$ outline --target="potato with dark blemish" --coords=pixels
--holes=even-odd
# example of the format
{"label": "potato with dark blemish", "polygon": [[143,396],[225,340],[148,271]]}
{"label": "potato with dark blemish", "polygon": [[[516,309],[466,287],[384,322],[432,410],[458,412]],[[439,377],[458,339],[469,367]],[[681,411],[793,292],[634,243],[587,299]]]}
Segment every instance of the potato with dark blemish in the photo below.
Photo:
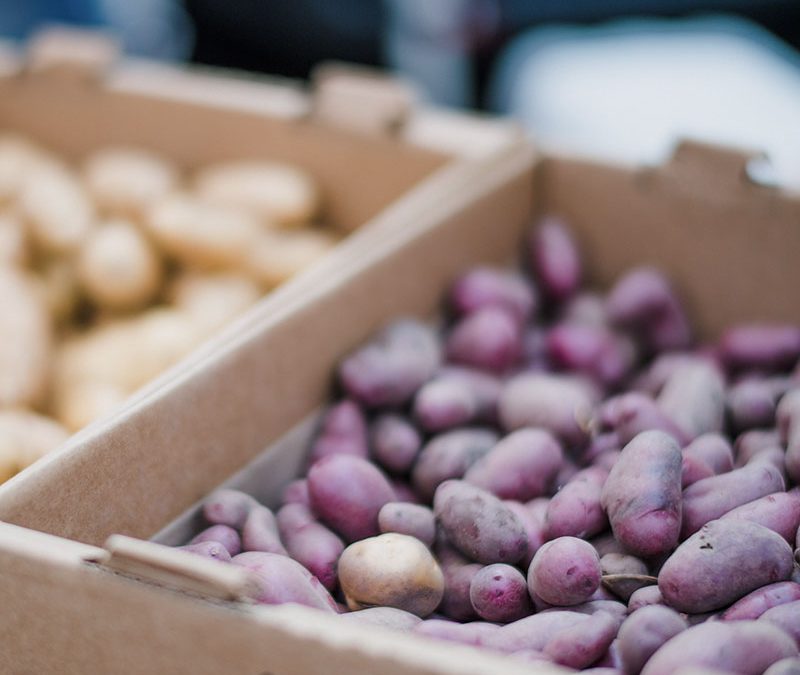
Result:
{"label": "potato with dark blemish", "polygon": [[780,535],[760,525],[748,521],[731,519],[711,521],[681,544],[663,565],[658,576],[658,585],[666,603],[678,611],[697,614],[721,609],[761,586],[790,579],[793,568],[793,550]]}

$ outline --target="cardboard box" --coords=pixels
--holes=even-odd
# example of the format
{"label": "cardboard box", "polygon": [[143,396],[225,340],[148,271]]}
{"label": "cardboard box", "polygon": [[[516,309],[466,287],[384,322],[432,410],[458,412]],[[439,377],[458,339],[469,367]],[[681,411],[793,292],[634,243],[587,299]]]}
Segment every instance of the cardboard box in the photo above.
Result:
{"label": "cardboard box", "polygon": [[751,183],[746,177],[747,154],[685,142],[666,166],[635,170],[560,157],[537,157],[526,143],[484,162],[481,170],[426,196],[381,229],[366,229],[340,247],[342,266],[306,276],[293,291],[268,297],[253,315],[197,359],[163,378],[117,415],[77,436],[71,444],[0,488],[0,596],[3,640],[0,668],[9,673],[169,672],[313,675],[359,672],[389,675],[555,672],[559,669],[528,667],[487,652],[349,624],[322,613],[295,606],[264,607],[250,604],[247,578],[242,572],[114,534],[174,541],[192,526],[193,508],[199,499],[223,482],[244,487],[274,505],[279,488],[298,473],[317,411],[327,401],[335,362],[390,318],[400,314],[432,316],[448,283],[461,271],[479,262],[511,262],[530,219],[543,212],[564,213],[581,237],[593,282],[603,287],[629,266],[646,262],[660,265],[676,282],[702,335],[709,337],[736,320],[773,319],[800,322],[800,308],[794,296],[800,277],[794,258],[800,249],[800,197]]}
{"label": "cardboard box", "polygon": [[[476,169],[482,161],[519,140],[521,132],[514,123],[425,107],[415,102],[412,90],[399,81],[354,67],[331,65],[320,68],[309,91],[294,82],[119,58],[114,41],[97,32],[53,29],[33,37],[24,54],[0,49],[0,130],[20,133],[77,162],[98,148],[122,144],[152,149],[187,170],[220,160],[257,158],[283,161],[305,168],[318,182],[322,196],[322,217],[327,225],[351,233],[364,226],[380,230],[413,218],[413,205],[426,194],[437,193],[454,180]],[[302,279],[279,289],[284,297],[343,265],[336,249]],[[178,370],[201,359],[208,346],[202,347],[177,366]],[[408,211],[404,220],[391,215]],[[248,323],[246,314],[238,330]]]}

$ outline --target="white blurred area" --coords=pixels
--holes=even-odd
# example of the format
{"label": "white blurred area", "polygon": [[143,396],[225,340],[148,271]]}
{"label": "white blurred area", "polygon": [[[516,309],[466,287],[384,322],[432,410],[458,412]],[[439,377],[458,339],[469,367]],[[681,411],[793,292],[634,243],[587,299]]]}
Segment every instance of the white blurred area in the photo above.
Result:
{"label": "white blurred area", "polygon": [[628,21],[597,28],[542,28],[525,33],[509,46],[497,69],[490,91],[493,109],[517,117],[545,149],[627,163],[656,163],[668,156],[677,138],[688,137],[766,152],[770,164],[760,166],[759,180],[800,190],[800,55],[758,27],[739,19],[708,19],[680,22]]}

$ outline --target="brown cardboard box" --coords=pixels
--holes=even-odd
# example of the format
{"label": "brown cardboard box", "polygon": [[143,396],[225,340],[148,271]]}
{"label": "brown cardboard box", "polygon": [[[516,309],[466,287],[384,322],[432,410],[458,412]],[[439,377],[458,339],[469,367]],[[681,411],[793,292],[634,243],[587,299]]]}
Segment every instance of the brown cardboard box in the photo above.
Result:
{"label": "brown cardboard box", "polygon": [[[97,148],[116,144],[140,146],[158,151],[188,170],[217,160],[259,158],[282,160],[303,167],[315,177],[321,189],[325,222],[348,233],[364,226],[381,231],[384,221],[399,222],[391,213],[409,210],[421,195],[442,190],[449,182],[474,170],[480,162],[516,142],[522,134],[514,123],[418,106],[411,91],[399,81],[350,67],[330,65],[320,69],[312,91],[305,91],[297,83],[118,58],[114,41],[97,32],[51,29],[33,38],[24,55],[0,50],[0,130],[24,134],[77,162]],[[335,250],[313,269],[305,283],[312,283],[343,263]],[[202,358],[206,345],[187,358],[177,369]],[[301,280],[279,290],[283,297],[302,287]],[[248,322],[245,315],[238,331]],[[347,111],[359,111],[348,118]]]}
{"label": "brown cardboard box", "polygon": [[381,630],[358,627],[298,606],[263,607],[250,604],[247,577],[227,568],[114,534],[173,542],[192,525],[192,508],[203,495],[223,482],[244,487],[269,503],[302,465],[302,453],[319,407],[326,401],[335,362],[388,319],[399,314],[433,315],[443,289],[458,273],[476,262],[509,262],[530,219],[543,211],[563,213],[581,236],[593,281],[603,286],[631,264],[650,262],[662,266],[674,279],[703,335],[711,337],[729,322],[748,319],[778,319],[800,322],[800,307],[793,291],[800,281],[800,270],[794,260],[800,248],[800,197],[753,184],[746,177],[746,154],[685,142],[666,166],[637,171],[560,157],[536,157],[525,144],[483,162],[480,170],[420,196],[404,210],[394,210],[379,228],[364,229],[340,247],[341,266],[311,272],[265,300],[256,311],[198,357],[159,380],[120,413],[75,437],[70,445],[0,488],[0,600],[2,604],[0,670],[11,673],[173,672],[308,675],[352,672],[394,674],[536,672],[535,668],[466,647],[439,644]]}

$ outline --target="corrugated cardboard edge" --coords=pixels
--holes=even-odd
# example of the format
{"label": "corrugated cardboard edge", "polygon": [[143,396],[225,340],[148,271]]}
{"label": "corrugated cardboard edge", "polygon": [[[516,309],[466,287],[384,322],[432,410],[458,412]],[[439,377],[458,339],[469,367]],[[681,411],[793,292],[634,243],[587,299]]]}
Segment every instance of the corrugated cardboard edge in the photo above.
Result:
{"label": "corrugated cardboard edge", "polygon": [[[161,444],[177,442],[185,433],[237,434],[237,443],[227,442],[226,454],[217,456],[218,461],[233,462],[247,450],[240,467],[301,420],[312,409],[321,403],[326,389],[313,393],[296,391],[303,379],[291,375],[293,366],[276,355],[270,356],[259,340],[260,336],[293,332],[296,321],[314,312],[314,306],[329,308],[314,318],[321,321],[331,307],[328,300],[367,270],[373,270],[399,246],[416,240],[444,218],[461,215],[462,199],[421,199],[413,209],[395,211],[400,226],[363,230],[352,241],[352,249],[343,248],[341,267],[324,272],[324,283],[314,283],[313,269],[295,292],[277,293],[263,301],[255,314],[231,327],[218,341],[163,376],[117,414],[89,426],[63,446],[0,487],[0,518],[63,535],[69,530],[86,541],[85,525],[97,524],[103,532],[100,542],[113,531],[148,537],[219,483],[219,477],[205,476],[203,485],[193,489],[175,509],[152,509],[147,518],[126,518],[133,530],[123,529],[118,522],[109,532],[101,523],[114,523],[117,515],[85,510],[105,502],[113,476],[106,474],[123,448],[134,446],[141,456],[141,467],[129,466],[131,477],[140,486],[127,496],[145,500],[156,483],[144,484],[143,468],[160,458],[168,460],[182,455],[180,447],[163,457]],[[522,147],[485,167],[484,181],[462,197],[470,204],[481,195],[492,196],[501,186],[513,183],[517,189],[513,207],[521,212],[530,210],[529,196],[534,155],[531,148]],[[278,394],[278,382],[267,388],[254,381],[250,371],[246,388],[240,376],[239,396],[248,397],[230,411],[231,398],[218,402],[220,368],[228,373],[244,349],[259,354],[281,372],[288,390]],[[244,418],[252,414],[256,421],[271,419],[259,406],[268,405],[264,395],[281,396],[281,404],[294,412],[279,415],[279,423],[268,436],[249,428]],[[355,345],[377,326],[377,321],[360,326],[348,325],[341,328],[357,332],[350,339]],[[91,484],[84,489],[62,489],[72,475],[92,475]],[[176,468],[170,495],[185,494],[190,485]],[[314,347],[316,359],[335,348],[334,361],[348,345],[332,345],[323,351]],[[416,304],[423,303],[432,310],[438,300],[413,294]],[[180,419],[161,417],[182,400]],[[172,471],[160,460],[161,473]],[[154,455],[149,444],[155,443],[159,449]],[[315,402],[307,401],[310,395],[321,397]],[[151,428],[158,416],[160,429]],[[187,398],[202,397],[190,405]],[[314,342],[314,334],[303,337]]]}
{"label": "corrugated cardboard edge", "polygon": [[[269,607],[214,601],[87,565],[82,556],[96,556],[99,550],[56,541],[50,535],[34,534],[39,546],[48,548],[49,556],[42,556],[36,548],[7,550],[8,531],[19,528],[0,523],[0,569],[17,583],[0,583],[0,602],[3,606],[0,633],[8,636],[0,653],[0,671],[10,673],[55,672],[67,674],[113,672],[124,673],[191,672],[195,675],[227,673],[268,673],[272,675],[338,675],[379,670],[384,675],[453,675],[455,663],[463,675],[558,673],[566,671],[551,665],[522,664],[508,658],[465,646],[453,645],[371,626],[348,623],[335,616],[295,605]],[[27,532],[12,538],[16,541],[31,538]],[[46,634],[46,648],[41,639]]]}

